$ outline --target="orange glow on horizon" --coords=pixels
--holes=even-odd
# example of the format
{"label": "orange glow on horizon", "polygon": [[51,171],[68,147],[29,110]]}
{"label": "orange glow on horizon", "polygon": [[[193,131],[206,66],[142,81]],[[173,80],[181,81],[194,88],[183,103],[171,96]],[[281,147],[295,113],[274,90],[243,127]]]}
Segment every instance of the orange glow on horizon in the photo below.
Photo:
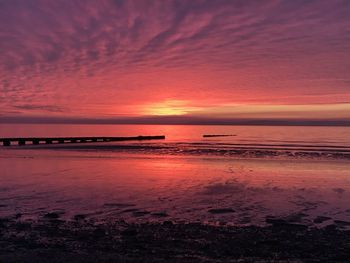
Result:
{"label": "orange glow on horizon", "polygon": [[195,111],[199,111],[201,109],[199,107],[189,106],[188,107],[189,103],[188,101],[178,100],[166,100],[166,101],[158,103],[151,104],[146,106],[142,108],[142,114],[146,115],[165,116],[175,116],[184,115],[195,112]]}

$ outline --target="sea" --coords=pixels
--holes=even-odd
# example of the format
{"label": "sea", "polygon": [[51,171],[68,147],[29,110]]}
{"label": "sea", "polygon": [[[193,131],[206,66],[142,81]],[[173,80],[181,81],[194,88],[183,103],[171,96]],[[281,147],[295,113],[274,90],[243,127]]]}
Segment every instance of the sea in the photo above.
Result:
{"label": "sea", "polygon": [[[38,220],[51,212],[59,214],[63,219],[72,220],[78,215],[82,215],[88,219],[98,221],[122,220],[134,222],[157,222],[167,220],[178,222],[197,222],[217,225],[265,225],[269,222],[268,218],[280,218],[315,227],[322,227],[328,224],[339,224],[346,229],[350,220],[350,127],[286,126],[143,125],[0,124],[0,138],[12,137],[139,136],[166,135],[165,140],[56,144],[48,145],[0,146],[0,217],[20,217],[26,220]],[[228,135],[224,136],[203,137],[203,135]]]}

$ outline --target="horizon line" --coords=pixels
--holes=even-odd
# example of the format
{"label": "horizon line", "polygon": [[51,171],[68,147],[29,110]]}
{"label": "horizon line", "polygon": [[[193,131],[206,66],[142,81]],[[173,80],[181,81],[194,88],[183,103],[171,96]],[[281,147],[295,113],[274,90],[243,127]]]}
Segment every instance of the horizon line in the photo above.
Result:
{"label": "horizon line", "polygon": [[3,124],[88,124],[111,125],[115,124],[144,125],[229,125],[236,126],[241,125],[254,126],[252,125],[261,126],[337,126],[350,127],[350,119],[290,119],[262,118],[215,118],[186,116],[172,116],[152,116],[134,117],[112,118],[93,118],[71,117],[3,117],[0,116],[0,123]]}

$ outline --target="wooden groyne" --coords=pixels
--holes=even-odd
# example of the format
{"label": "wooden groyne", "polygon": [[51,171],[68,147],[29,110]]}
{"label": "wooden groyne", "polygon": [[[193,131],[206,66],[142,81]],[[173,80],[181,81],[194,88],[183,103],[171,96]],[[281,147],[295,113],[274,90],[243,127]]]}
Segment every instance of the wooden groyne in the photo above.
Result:
{"label": "wooden groyne", "polygon": [[143,140],[160,140],[165,139],[165,136],[162,135],[158,136],[147,136],[125,137],[39,137],[17,138],[0,138],[0,142],[4,146],[10,146],[14,143],[20,145],[33,144],[31,145],[47,144],[51,144],[58,143],[56,144],[71,143],[76,143],[99,142],[109,142],[120,141]]}
{"label": "wooden groyne", "polygon": [[204,134],[203,137],[225,137],[234,136],[238,136],[234,134],[227,134],[229,135],[221,134],[211,134],[213,135],[208,134]]}

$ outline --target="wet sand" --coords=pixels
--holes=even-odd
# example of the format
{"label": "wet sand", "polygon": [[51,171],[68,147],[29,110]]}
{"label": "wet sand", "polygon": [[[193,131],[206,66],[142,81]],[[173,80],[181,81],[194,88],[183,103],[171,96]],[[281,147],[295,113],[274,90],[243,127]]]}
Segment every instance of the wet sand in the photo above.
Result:
{"label": "wet sand", "polygon": [[96,261],[139,262],[236,262],[240,260],[247,262],[280,262],[345,262],[349,258],[350,200],[350,163],[342,159],[305,159],[234,158],[230,156],[202,156],[185,154],[167,155],[96,151],[56,150],[16,150],[1,151],[0,164],[2,168],[0,179],[0,262],[52,262],[52,256],[58,262],[92,262]]}

